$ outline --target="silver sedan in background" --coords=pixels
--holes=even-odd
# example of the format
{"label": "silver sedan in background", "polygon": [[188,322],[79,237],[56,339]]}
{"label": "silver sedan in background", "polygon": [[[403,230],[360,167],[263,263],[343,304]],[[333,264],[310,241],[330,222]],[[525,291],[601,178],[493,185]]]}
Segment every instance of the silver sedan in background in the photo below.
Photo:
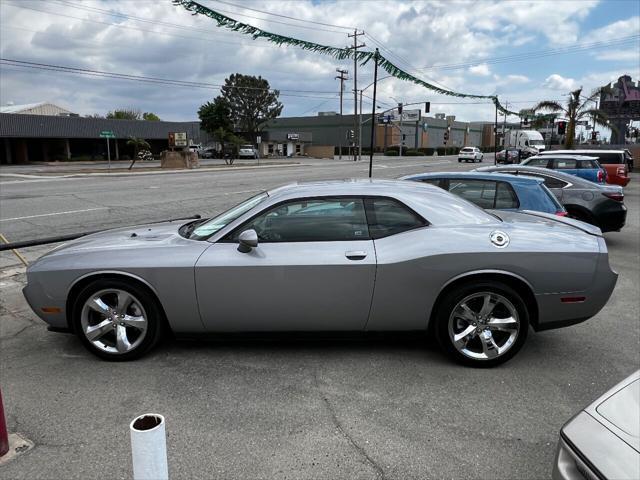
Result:
{"label": "silver sedan in background", "polygon": [[137,359],[155,345],[165,329],[177,334],[284,331],[420,331],[435,335],[443,349],[458,362],[478,366],[493,366],[512,358],[524,344],[530,326],[539,331],[580,323],[596,314],[607,302],[618,278],[609,265],[607,247],[599,229],[577,221],[539,212],[491,214],[439,188],[418,182],[369,180],[370,179],[294,184],[258,194],[215,218],[185,223],[170,223],[123,228],[90,235],[57,248],[29,266],[24,294],[35,313],[54,329],[75,332],[90,351],[107,360]]}

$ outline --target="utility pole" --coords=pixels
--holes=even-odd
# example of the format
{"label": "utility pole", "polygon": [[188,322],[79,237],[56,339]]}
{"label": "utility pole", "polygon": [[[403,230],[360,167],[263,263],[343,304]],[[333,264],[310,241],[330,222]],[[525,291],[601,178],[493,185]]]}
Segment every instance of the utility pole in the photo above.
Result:
{"label": "utility pole", "polygon": [[494,165],[497,165],[497,136],[498,130],[497,132],[498,124],[498,109],[497,98],[496,96],[495,110],[495,114],[494,135]]}
{"label": "utility pole", "polygon": [[334,78],[340,80],[340,93],[339,91],[340,99],[340,107],[339,130],[339,159],[342,160],[342,143],[344,134],[343,129],[343,98],[344,82],[347,78],[346,76],[348,71],[337,68],[336,71],[340,74]]}
{"label": "utility pole", "polygon": [[348,34],[348,38],[353,38],[353,46],[348,48],[353,50],[354,64],[354,72],[353,76],[354,82],[353,86],[354,98],[354,137],[353,141],[354,149],[353,156],[354,154],[354,162],[357,158],[356,149],[355,147],[360,143],[358,123],[358,104],[357,69],[358,64],[357,53],[359,48],[366,46],[365,43],[358,45],[358,36],[364,35],[364,31],[359,32],[356,28],[353,34]]}
{"label": "utility pole", "polygon": [[373,102],[371,120],[371,130],[369,168],[369,178],[372,178],[373,153],[375,142],[375,125],[376,105],[377,83],[377,77],[379,54],[378,48],[376,48],[374,56],[374,63]]}

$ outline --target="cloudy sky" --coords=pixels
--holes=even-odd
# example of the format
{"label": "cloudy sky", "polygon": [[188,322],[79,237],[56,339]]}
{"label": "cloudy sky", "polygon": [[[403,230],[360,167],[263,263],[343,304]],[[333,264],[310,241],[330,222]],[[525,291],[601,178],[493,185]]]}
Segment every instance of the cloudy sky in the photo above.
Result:
{"label": "cloudy sky", "polygon": [[[155,112],[165,120],[196,120],[198,107],[218,94],[217,86],[232,72],[262,76],[281,92],[285,116],[310,115],[339,108],[336,68],[348,69],[350,79],[345,85],[345,112],[353,111],[352,61],[343,61],[291,47],[282,47],[217,27],[210,18],[192,15],[169,0],[120,0],[98,1],[68,0],[0,0],[1,58],[129,75],[198,82],[203,88],[82,75],[0,64],[0,104],[50,101],[82,114],[103,114],[120,106]],[[571,89],[582,86],[588,91],[628,73],[637,81],[640,75],[640,2],[635,0],[473,1],[415,1],[381,0],[359,1],[201,0],[202,4],[234,18],[272,32],[343,48],[352,42],[345,27],[364,29],[365,49],[379,48],[395,64],[421,78],[459,92],[490,95],[495,93],[514,110],[526,108],[545,98],[562,100]],[[421,87],[395,79],[383,79],[379,88],[380,105],[385,108],[398,102],[432,102],[432,111],[456,115],[460,120],[491,120],[495,114],[492,105],[438,95]],[[372,68],[368,65],[358,69],[358,84],[361,89],[372,81]],[[365,106],[370,112],[371,102],[365,97]]]}

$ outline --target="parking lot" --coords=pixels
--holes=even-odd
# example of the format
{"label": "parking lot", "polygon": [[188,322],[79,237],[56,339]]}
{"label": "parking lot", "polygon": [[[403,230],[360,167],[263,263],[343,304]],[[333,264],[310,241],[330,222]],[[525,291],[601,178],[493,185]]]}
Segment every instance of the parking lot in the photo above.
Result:
{"label": "parking lot", "polygon": [[[0,256],[1,311],[0,334],[1,383],[9,431],[23,434],[35,443],[35,448],[0,468],[2,478],[130,478],[132,470],[128,427],[133,417],[150,411],[165,415],[170,478],[354,478],[373,479],[472,478],[537,479],[550,477],[559,429],[569,418],[640,365],[640,183],[637,172],[624,192],[629,213],[624,230],[606,234],[612,268],[621,275],[609,303],[595,318],[575,326],[530,335],[522,351],[505,365],[492,369],[470,369],[451,363],[430,338],[391,334],[375,338],[277,337],[167,341],[141,360],[128,363],[106,363],[89,354],[74,336],[47,332],[45,324],[32,313],[21,294],[26,277],[9,252]],[[0,177],[0,232],[15,241],[197,214],[212,215],[258,191],[291,181],[367,176],[365,162],[329,161],[221,172],[101,177],[46,178]],[[473,169],[473,164],[459,164],[454,157],[377,158],[373,176],[387,178],[427,171]],[[53,246],[47,245],[22,251],[31,260]]]}

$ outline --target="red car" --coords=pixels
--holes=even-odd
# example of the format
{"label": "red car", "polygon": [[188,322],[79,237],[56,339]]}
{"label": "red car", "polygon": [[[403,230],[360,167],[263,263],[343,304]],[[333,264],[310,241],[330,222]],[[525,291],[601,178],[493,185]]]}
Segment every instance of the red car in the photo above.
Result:
{"label": "red car", "polygon": [[628,167],[624,150],[609,150],[587,149],[581,150],[557,150],[541,152],[539,155],[557,154],[565,154],[584,155],[592,157],[597,157],[600,164],[606,171],[606,183],[620,185],[624,187],[628,184],[630,180]]}

